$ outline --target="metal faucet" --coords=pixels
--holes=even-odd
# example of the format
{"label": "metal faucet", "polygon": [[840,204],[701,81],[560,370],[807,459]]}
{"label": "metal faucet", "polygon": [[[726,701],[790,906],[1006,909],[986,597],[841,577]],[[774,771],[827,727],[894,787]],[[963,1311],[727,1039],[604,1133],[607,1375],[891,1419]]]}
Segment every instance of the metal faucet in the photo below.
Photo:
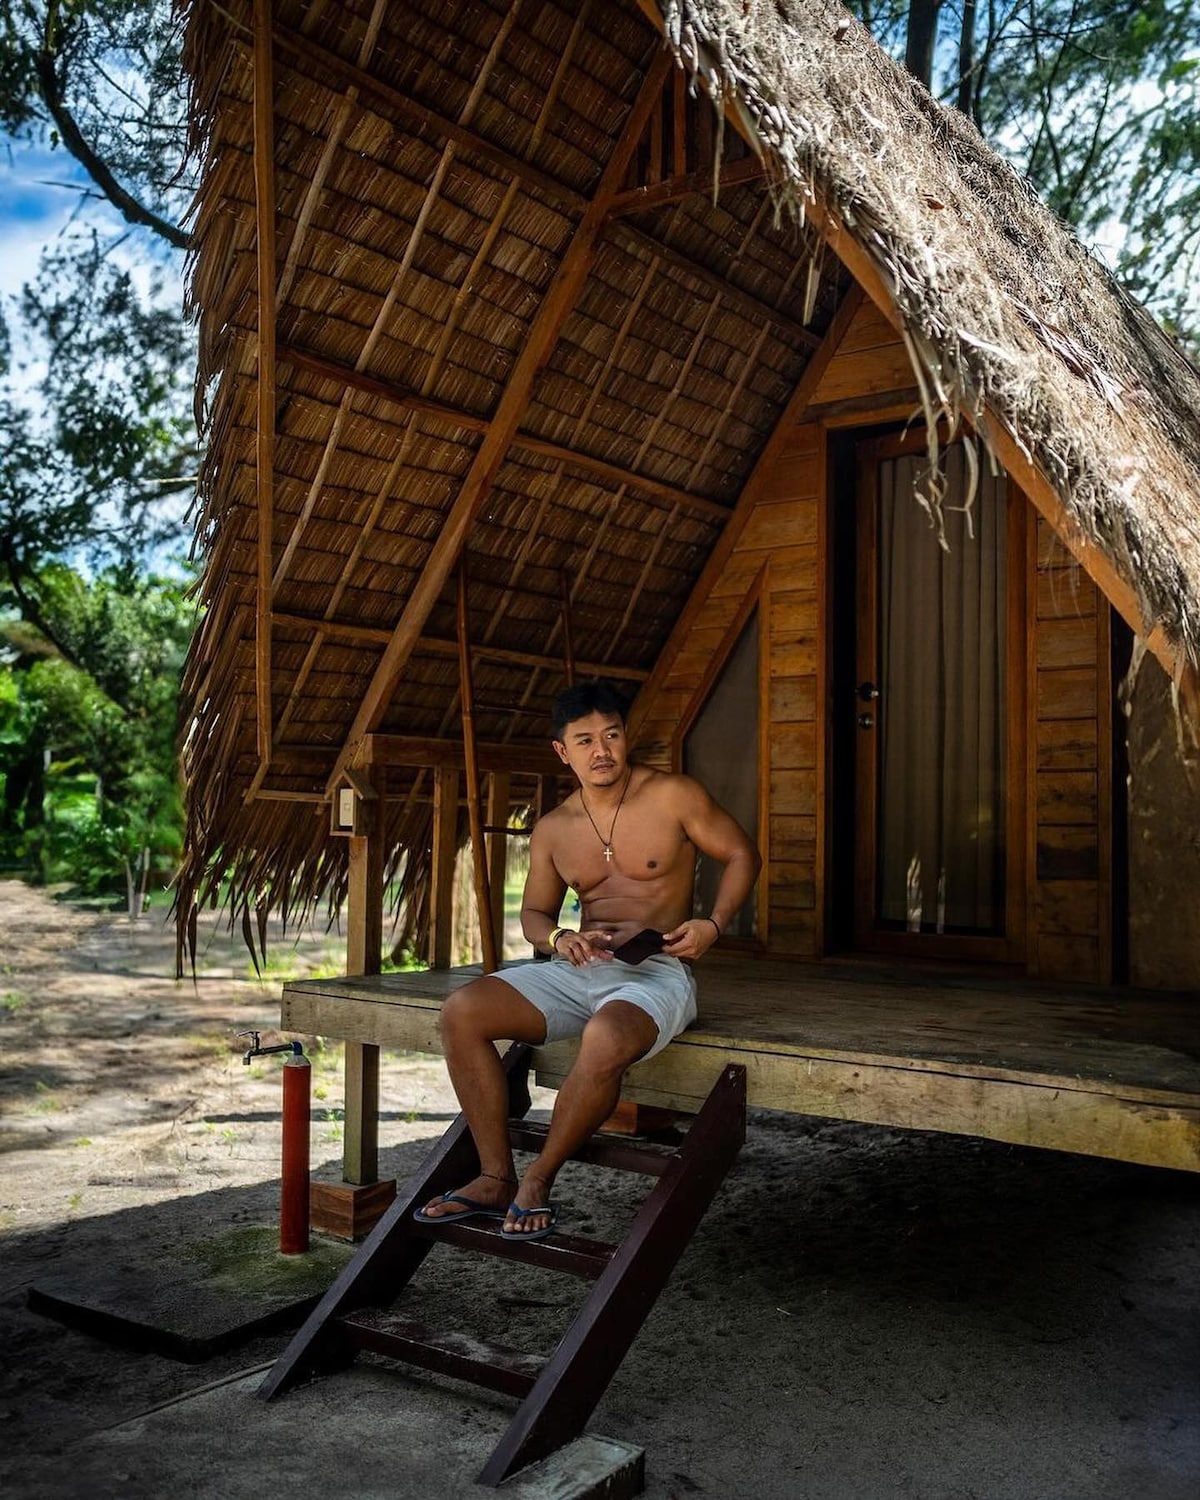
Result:
{"label": "metal faucet", "polygon": [[249,1030],[236,1033],[239,1037],[250,1036],[254,1044],[244,1053],[243,1062],[248,1067],[253,1057],[289,1052],[296,1056],[303,1056],[302,1044],[296,1040],[264,1048],[260,1041],[260,1032],[256,1030]]}

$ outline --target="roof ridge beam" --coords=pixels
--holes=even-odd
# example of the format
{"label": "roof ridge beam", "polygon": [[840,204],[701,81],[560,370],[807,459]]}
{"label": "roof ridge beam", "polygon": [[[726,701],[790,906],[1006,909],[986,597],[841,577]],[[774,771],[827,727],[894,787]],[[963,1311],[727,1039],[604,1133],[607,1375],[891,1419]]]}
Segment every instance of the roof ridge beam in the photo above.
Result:
{"label": "roof ridge beam", "polygon": [[[309,372],[422,415],[482,434],[489,430],[492,419],[426,397],[406,387],[380,379],[297,346],[279,344],[277,358]],[[517,431],[510,446],[579,468],[613,484],[629,486],[668,506],[679,505],[723,523],[731,513],[731,507],[611,463],[597,457],[526,432]]]}
{"label": "roof ridge beam", "polygon": [[675,60],[668,49],[660,45],[652,60],[593,196],[533,321],[491,423],[410,596],[361,703],[326,789],[330,794],[343,767],[353,758],[363,737],[377,729],[405,664],[465,545],[469,533],[527,409],[536,376],[549,357],[562,326],[581,294],[601,241],[607,210],[620,186],[642,132]]}
{"label": "roof ridge beam", "polygon": [[315,74],[298,69],[307,81],[324,88],[330,88],[332,79],[384,104],[407,123],[426,129],[466,151],[487,160],[500,171],[543,193],[576,212],[585,211],[589,205],[586,195],[427,106],[421,104],[393,86],[320,44],[277,23],[271,32],[279,49],[314,65]]}

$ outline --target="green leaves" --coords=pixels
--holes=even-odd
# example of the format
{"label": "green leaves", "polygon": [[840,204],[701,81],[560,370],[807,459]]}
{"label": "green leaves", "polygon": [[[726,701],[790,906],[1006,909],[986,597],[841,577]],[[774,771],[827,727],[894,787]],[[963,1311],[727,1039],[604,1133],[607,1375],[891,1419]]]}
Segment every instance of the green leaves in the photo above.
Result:
{"label": "green leaves", "polygon": [[0,669],[0,857],[33,860],[48,878],[69,878],[90,891],[121,888],[126,868],[148,847],[164,877],[170,874],[178,855],[182,821],[174,748],[179,677],[193,622],[193,607],[186,596],[186,581],[147,577],[115,570],[91,580],[62,565],[53,565],[26,582],[27,605],[46,625],[41,633],[22,621],[0,619],[0,640],[6,644]]}

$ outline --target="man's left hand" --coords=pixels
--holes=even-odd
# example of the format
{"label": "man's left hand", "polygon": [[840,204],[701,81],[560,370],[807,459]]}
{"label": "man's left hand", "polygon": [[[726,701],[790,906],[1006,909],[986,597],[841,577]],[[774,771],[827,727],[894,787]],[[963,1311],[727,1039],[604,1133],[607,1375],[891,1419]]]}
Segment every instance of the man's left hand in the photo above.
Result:
{"label": "man's left hand", "polygon": [[714,924],[706,918],[696,918],[687,921],[668,932],[664,933],[664,952],[672,957],[695,960],[704,955],[717,941],[718,933]]}

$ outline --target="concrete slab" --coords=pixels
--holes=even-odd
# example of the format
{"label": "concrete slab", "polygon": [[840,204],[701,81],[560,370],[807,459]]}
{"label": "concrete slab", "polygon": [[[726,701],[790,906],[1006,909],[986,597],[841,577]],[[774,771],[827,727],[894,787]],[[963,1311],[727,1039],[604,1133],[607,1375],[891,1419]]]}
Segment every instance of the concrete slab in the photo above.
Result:
{"label": "concrete slab", "polygon": [[255,1399],[262,1370],[197,1391],[91,1437],[86,1447],[32,1469],[20,1491],[23,1500],[65,1500],[78,1496],[147,1500],[188,1493],[210,1500],[256,1500],[293,1494],[322,1496],[329,1500],[392,1500],[399,1494],[435,1500],[484,1500],[487,1495],[517,1496],[517,1500],[621,1500],[640,1493],[642,1450],[606,1439],[585,1439],[546,1464],[524,1471],[499,1491],[479,1487],[474,1481],[511,1416],[511,1404],[443,1383],[420,1382],[363,1361],[335,1378],[317,1381],[269,1404]]}
{"label": "concrete slab", "polygon": [[161,1252],[151,1264],[141,1257],[116,1266],[88,1260],[64,1265],[53,1276],[36,1281],[28,1290],[28,1306],[34,1311],[127,1349],[157,1354],[187,1363],[198,1363],[267,1333],[297,1327],[355,1251],[352,1245],[316,1237],[308,1254],[283,1256],[278,1251],[278,1226],[249,1224]]}

